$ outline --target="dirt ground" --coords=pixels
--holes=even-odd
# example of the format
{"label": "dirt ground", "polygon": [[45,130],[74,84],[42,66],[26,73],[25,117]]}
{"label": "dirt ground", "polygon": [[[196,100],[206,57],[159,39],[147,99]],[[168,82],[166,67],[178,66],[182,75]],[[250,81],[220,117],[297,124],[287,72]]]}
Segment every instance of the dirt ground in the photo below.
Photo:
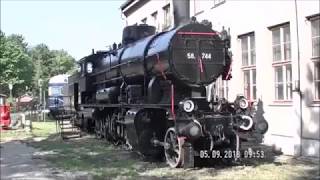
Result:
{"label": "dirt ground", "polygon": [[32,147],[28,146],[24,143],[19,141],[9,141],[1,144],[1,180],[18,179],[37,179],[45,180],[68,179],[90,179],[91,176],[84,172],[68,172],[64,171],[48,166],[48,162],[44,160],[36,157],[41,154],[38,150]]}

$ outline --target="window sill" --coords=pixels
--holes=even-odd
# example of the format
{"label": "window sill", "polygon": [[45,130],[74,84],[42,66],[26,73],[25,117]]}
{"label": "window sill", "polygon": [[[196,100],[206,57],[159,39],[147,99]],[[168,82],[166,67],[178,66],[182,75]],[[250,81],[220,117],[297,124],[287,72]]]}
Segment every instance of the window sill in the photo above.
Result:
{"label": "window sill", "polygon": [[256,67],[256,65],[248,65],[247,66],[243,66],[240,68],[244,70],[245,69],[255,69]]}
{"label": "window sill", "polygon": [[272,66],[276,66],[281,65],[290,64],[291,62],[291,60],[287,60],[285,61],[274,61],[272,62]]}
{"label": "window sill", "polygon": [[215,8],[225,3],[227,1],[224,0],[224,1],[214,4],[214,5],[211,9]]}
{"label": "window sill", "polygon": [[320,107],[320,100],[314,100],[307,106],[312,107]]}
{"label": "window sill", "polygon": [[203,13],[205,11],[203,10],[200,11],[195,13],[194,16],[197,16]]}
{"label": "window sill", "polygon": [[320,57],[311,57],[311,61],[319,61],[320,59]]}
{"label": "window sill", "polygon": [[292,106],[293,105],[292,102],[294,101],[290,100],[275,100],[275,102],[274,100],[272,104],[269,104],[269,106]]}

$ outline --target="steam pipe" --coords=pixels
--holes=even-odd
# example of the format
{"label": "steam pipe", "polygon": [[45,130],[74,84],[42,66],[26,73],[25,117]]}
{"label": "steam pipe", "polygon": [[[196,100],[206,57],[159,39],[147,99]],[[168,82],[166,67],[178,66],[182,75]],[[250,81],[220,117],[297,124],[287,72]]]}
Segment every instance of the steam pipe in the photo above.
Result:
{"label": "steam pipe", "polygon": [[173,0],[172,2],[173,6],[174,20],[174,27],[177,27],[183,24],[188,22],[190,19],[190,1],[188,0]]}

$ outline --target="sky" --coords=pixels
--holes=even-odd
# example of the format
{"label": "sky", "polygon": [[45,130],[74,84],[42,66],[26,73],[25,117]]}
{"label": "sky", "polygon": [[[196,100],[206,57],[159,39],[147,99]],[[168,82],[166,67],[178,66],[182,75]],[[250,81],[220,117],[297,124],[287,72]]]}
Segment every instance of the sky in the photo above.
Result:
{"label": "sky", "polygon": [[120,5],[126,1],[124,0],[40,0],[1,0],[1,29],[6,35],[15,34],[19,34],[23,35],[27,43],[31,47],[41,43],[48,45],[51,50],[57,50],[64,49],[77,60],[91,53],[91,49],[100,50],[106,50],[108,45],[112,45],[114,41],[117,43],[121,42],[122,30],[125,24],[124,18],[121,14]]}

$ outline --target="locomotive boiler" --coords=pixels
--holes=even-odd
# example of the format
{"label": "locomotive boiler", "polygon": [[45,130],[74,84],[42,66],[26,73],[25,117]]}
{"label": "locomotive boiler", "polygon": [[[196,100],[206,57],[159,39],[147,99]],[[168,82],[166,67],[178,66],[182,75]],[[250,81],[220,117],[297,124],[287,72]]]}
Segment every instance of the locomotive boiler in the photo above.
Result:
{"label": "locomotive boiler", "polygon": [[[225,99],[214,96],[215,82],[221,76],[225,81],[231,78],[231,71],[230,34],[225,30],[219,32],[212,29],[211,25],[208,21],[198,22],[193,18],[180,23],[171,30],[155,34],[155,27],[144,25],[135,25],[126,27],[123,32],[123,38],[121,46],[114,44],[112,50],[94,52],[79,61],[81,71],[69,78],[69,92],[73,92],[74,105],[79,117],[78,125],[87,130],[92,130],[98,138],[104,138],[116,144],[122,144],[149,157],[165,158],[170,167],[192,167],[194,163],[194,157],[199,157],[204,150],[210,151],[215,150],[223,152],[227,151],[238,152],[240,147],[240,142],[245,139],[240,135],[253,131],[255,124],[248,110],[248,101],[242,96],[238,96],[234,102],[229,102]],[[235,160],[239,156],[234,156],[228,160]]]}

